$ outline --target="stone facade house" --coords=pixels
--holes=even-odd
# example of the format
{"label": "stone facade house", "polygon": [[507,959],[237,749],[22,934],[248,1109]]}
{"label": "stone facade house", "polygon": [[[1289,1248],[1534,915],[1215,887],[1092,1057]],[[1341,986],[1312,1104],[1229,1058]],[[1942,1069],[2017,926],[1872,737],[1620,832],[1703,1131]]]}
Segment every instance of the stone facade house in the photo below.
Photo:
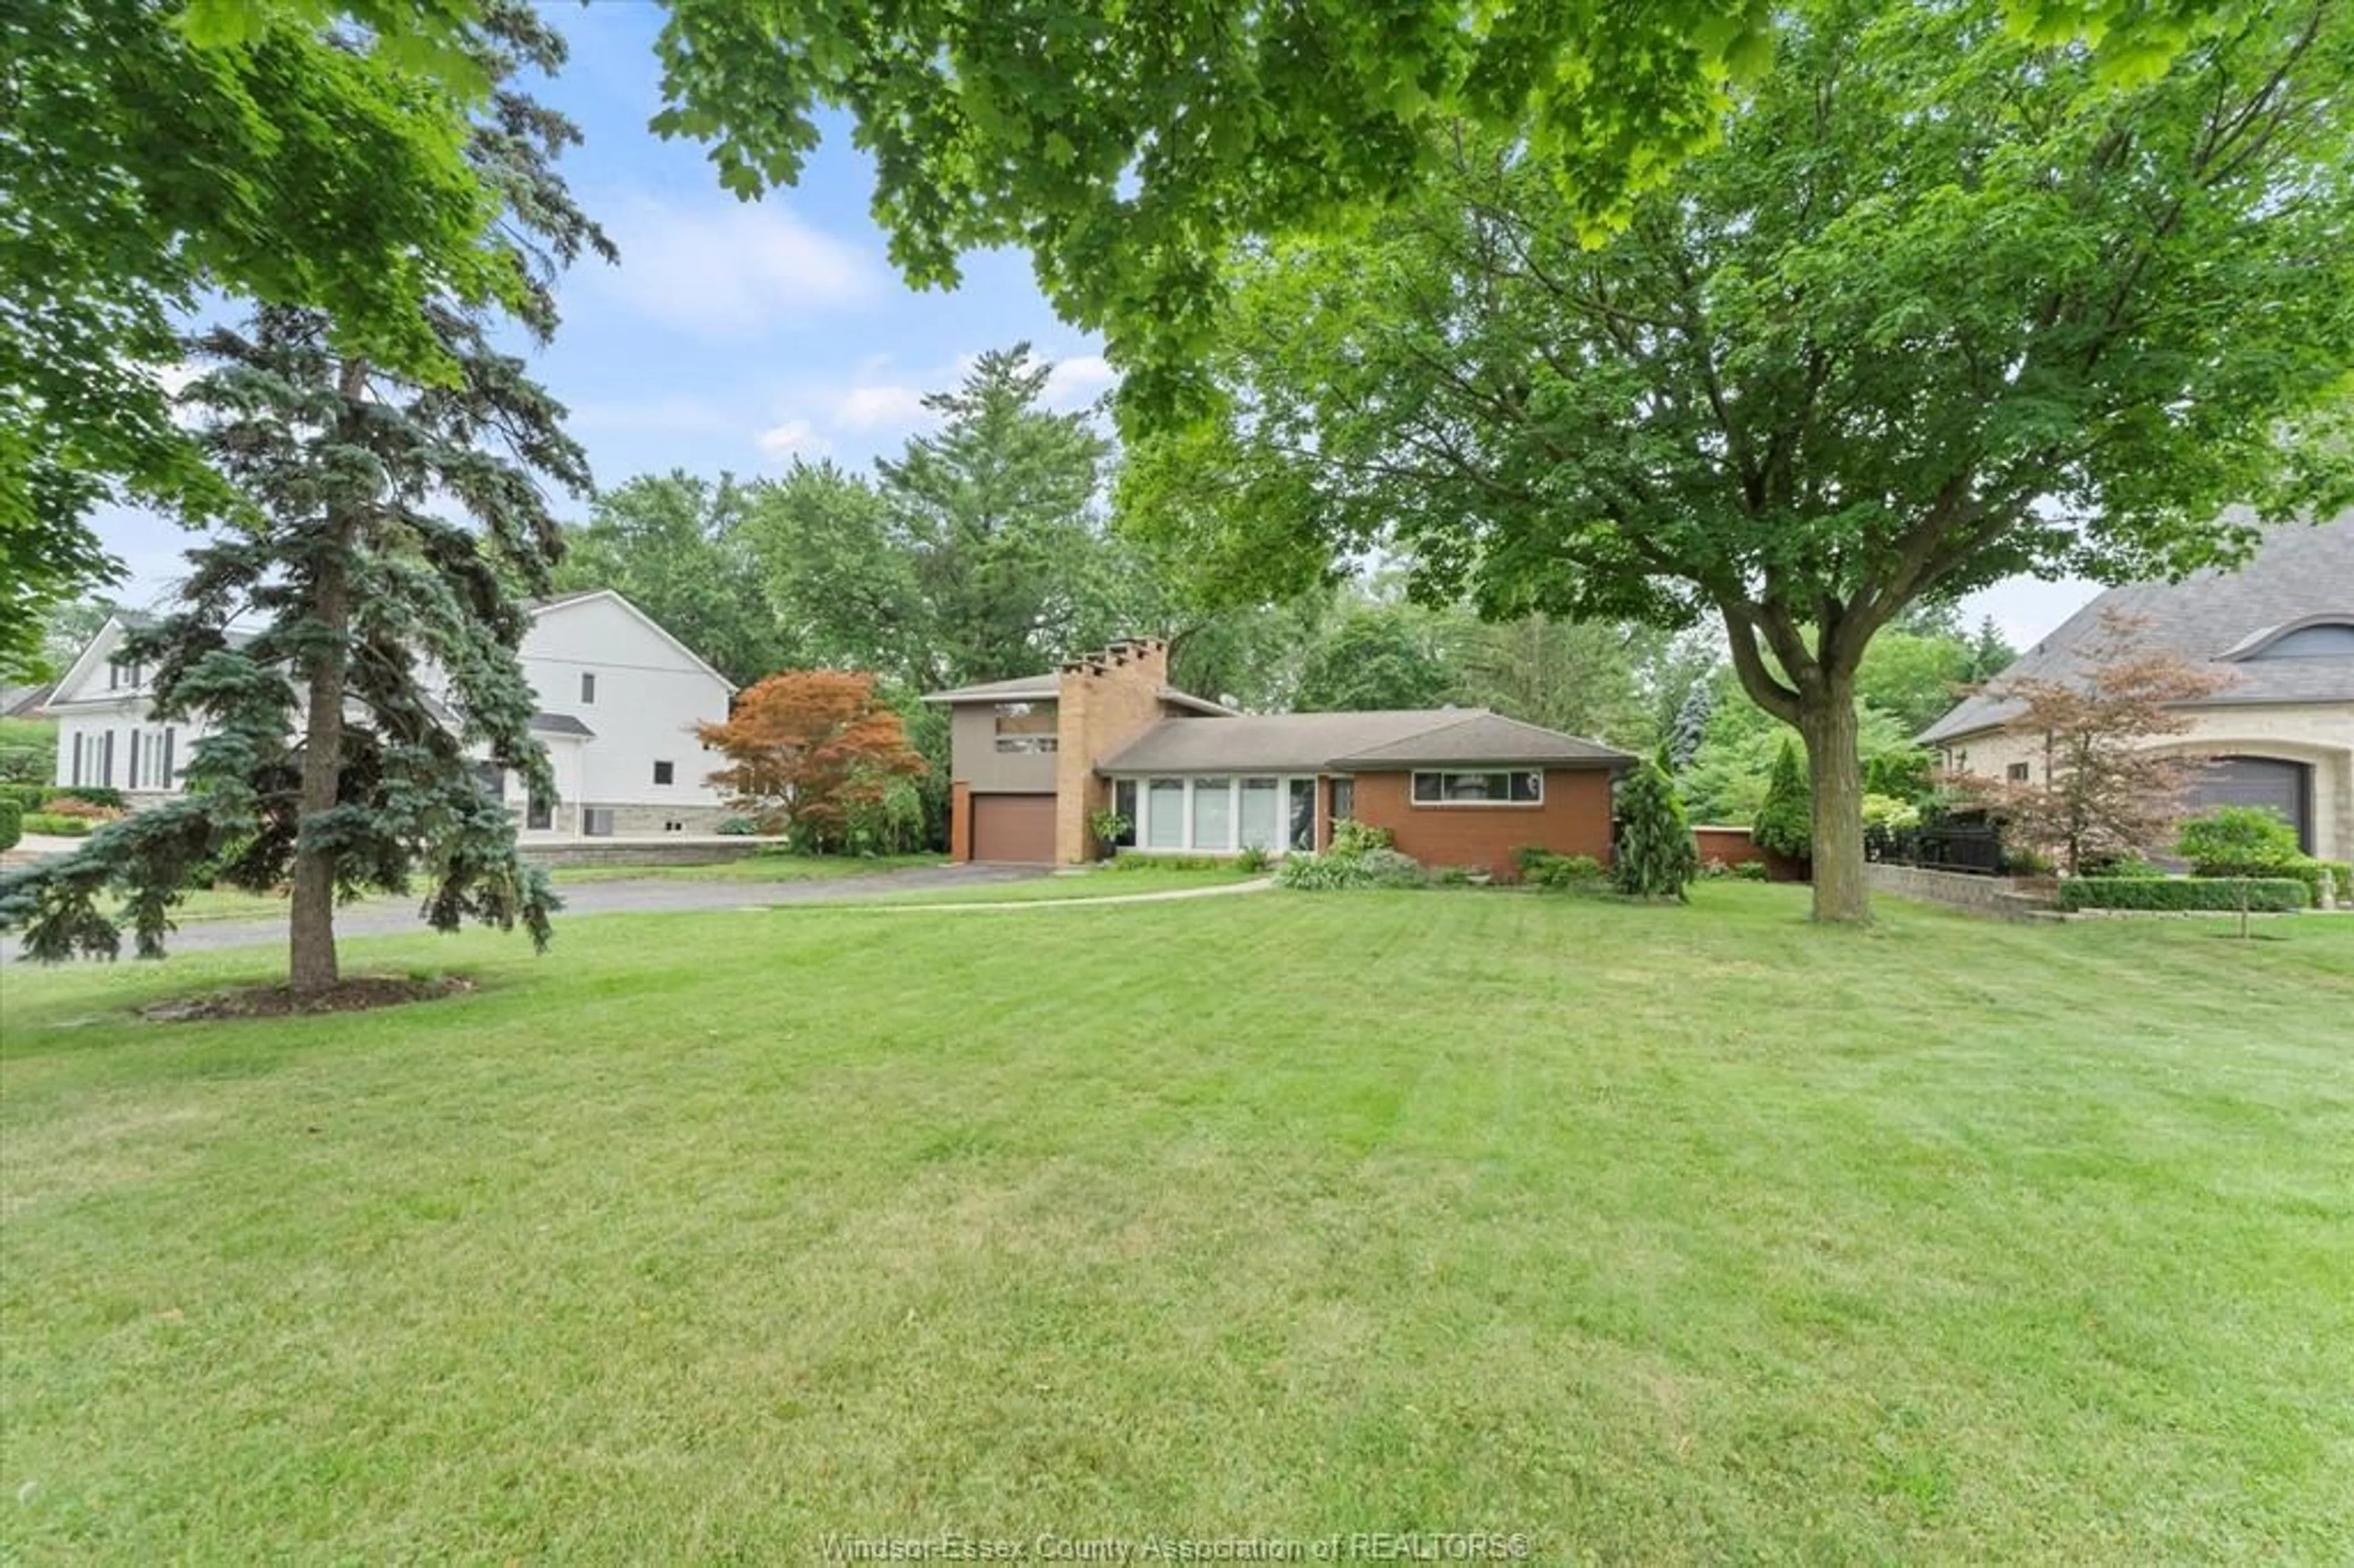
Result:
{"label": "stone facade house", "polygon": [[[1326,848],[1335,819],[1352,818],[1390,831],[1399,850],[1427,863],[1512,871],[1514,850],[1527,844],[1606,860],[1611,851],[1611,781],[1637,760],[1623,751],[1474,708],[1248,715],[1169,686],[1164,642],[1122,641],[1045,673],[932,693],[925,700],[951,709],[951,851],[957,860],[1076,863],[1108,847],[1150,853],[1231,854],[1254,846],[1276,854]],[[1089,820],[1110,810],[1129,825],[1115,845],[1097,843]]]}
{"label": "stone facade house", "polygon": [[2022,677],[2064,682],[2085,668],[2084,653],[2112,610],[2137,620],[2139,641],[2229,677],[2221,690],[2184,708],[2190,728],[2158,743],[2169,750],[2211,759],[2192,789],[2191,808],[2245,803],[2271,809],[2295,826],[2306,852],[2332,861],[2354,858],[2354,513],[2325,524],[2284,525],[2270,532],[2253,558],[2237,571],[2204,571],[2178,583],[2137,583],[2105,592],[2038,644],[1983,691],[1958,705],[1921,735],[1949,769],[2027,782],[2042,779],[2048,767],[2040,737],[2007,727],[2021,705],[2004,697],[2006,682]]}

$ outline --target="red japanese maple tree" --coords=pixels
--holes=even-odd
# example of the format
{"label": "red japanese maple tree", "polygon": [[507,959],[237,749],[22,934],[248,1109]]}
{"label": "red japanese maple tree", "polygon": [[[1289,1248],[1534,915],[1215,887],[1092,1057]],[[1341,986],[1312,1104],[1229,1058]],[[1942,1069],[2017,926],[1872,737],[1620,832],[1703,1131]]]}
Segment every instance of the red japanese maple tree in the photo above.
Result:
{"label": "red japanese maple tree", "polygon": [[2233,677],[2146,645],[2144,620],[2110,609],[2084,648],[2084,666],[2074,680],[2006,678],[1992,683],[1995,693],[2024,705],[2003,729],[2040,742],[2044,766],[2041,780],[2020,782],[1966,775],[1956,780],[1965,793],[1995,809],[2013,846],[2054,853],[2072,874],[2109,857],[2146,854],[2168,841],[2206,758],[2166,746],[2167,737],[2186,734],[2193,726],[2180,705],[2202,700],[2232,683]]}
{"label": "red japanese maple tree", "polygon": [[823,670],[785,673],[765,679],[741,694],[727,721],[698,726],[699,738],[726,754],[729,765],[708,775],[707,781],[728,793],[731,806],[755,818],[764,831],[789,832],[797,848],[819,853],[843,848],[860,812],[881,806],[894,779],[922,776],[928,765],[908,744],[901,716],[877,696],[873,674]]}

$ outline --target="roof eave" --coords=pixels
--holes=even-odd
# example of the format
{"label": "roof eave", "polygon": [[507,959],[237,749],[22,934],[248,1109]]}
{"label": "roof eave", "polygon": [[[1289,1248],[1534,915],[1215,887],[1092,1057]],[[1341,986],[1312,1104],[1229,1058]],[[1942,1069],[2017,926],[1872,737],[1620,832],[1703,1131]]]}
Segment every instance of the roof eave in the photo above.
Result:
{"label": "roof eave", "polygon": [[1157,696],[1161,702],[1188,708],[1198,714],[1214,716],[1245,716],[1241,711],[1227,705],[1170,687],[1162,687],[1158,690]]}
{"label": "roof eave", "polygon": [[956,705],[998,702],[1056,700],[1059,696],[1058,687],[1051,684],[1044,687],[992,691],[979,691],[958,689],[922,694],[917,701],[931,705]]}
{"label": "roof eave", "polygon": [[1619,753],[1588,758],[1500,758],[1490,757],[1444,757],[1402,759],[1371,755],[1331,758],[1323,766],[1331,771],[1373,772],[1464,768],[1625,771],[1641,759],[1630,754]]}

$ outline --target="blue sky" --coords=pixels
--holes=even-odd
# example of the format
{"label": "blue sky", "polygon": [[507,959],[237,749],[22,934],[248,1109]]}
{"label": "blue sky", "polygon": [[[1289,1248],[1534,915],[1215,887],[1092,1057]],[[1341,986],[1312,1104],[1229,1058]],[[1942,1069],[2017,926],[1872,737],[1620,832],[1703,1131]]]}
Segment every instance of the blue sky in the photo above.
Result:
{"label": "blue sky", "polygon": [[[563,329],[534,363],[539,378],[566,404],[600,484],[678,467],[705,475],[779,472],[797,455],[863,468],[928,422],[919,397],[953,386],[970,355],[1025,340],[1058,367],[1049,393],[1062,407],[1083,407],[1114,384],[1097,341],[1060,323],[1034,286],[1026,256],[1003,252],[970,256],[955,292],[913,291],[902,282],[867,212],[872,172],[836,120],[797,187],[748,205],[722,191],[699,143],[661,141],[645,127],[661,105],[653,42],[663,13],[646,0],[599,0],[547,8],[572,45],[569,65],[540,95],[576,120],[586,138],[564,164],[574,191],[620,248],[620,264],[583,263],[562,284]],[[115,509],[97,519],[101,534],[133,573],[119,597],[143,604],[168,591],[187,538],[165,520]],[[1999,587],[1966,606],[1972,619],[1988,610],[2022,644],[2050,630],[2092,593],[2086,585],[2020,582]]]}

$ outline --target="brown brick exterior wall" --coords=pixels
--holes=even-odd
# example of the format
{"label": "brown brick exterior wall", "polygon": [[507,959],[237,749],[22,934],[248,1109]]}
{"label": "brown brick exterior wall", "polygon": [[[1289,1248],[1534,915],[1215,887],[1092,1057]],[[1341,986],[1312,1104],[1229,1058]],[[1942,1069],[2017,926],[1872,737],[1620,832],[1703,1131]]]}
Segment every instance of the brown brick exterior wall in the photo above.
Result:
{"label": "brown brick exterior wall", "polygon": [[1766,865],[1769,880],[1787,882],[1807,881],[1808,870],[1805,863],[1793,861],[1756,844],[1744,827],[1704,825],[1692,829],[1699,856],[1703,867],[1712,859],[1729,866],[1754,862]]}
{"label": "brown brick exterior wall", "polygon": [[1410,772],[1355,774],[1353,808],[1356,820],[1391,831],[1397,850],[1429,866],[1484,866],[1501,878],[1518,874],[1512,852],[1524,845],[1538,845],[1562,854],[1583,854],[1607,863],[1611,848],[1611,776],[1606,768],[1548,770],[1541,806],[1415,806],[1410,800]]}
{"label": "brown brick exterior wall", "polygon": [[1159,692],[1168,683],[1167,643],[1152,640],[1120,643],[1063,665],[1060,673],[1055,859],[1060,863],[1081,863],[1092,858],[1097,849],[1087,827],[1088,814],[1109,806],[1110,784],[1096,773],[1097,765],[1165,715]]}
{"label": "brown brick exterior wall", "polygon": [[970,861],[971,853],[970,832],[970,793],[969,784],[960,780],[952,783],[949,804],[950,852],[952,860],[959,862]]}

